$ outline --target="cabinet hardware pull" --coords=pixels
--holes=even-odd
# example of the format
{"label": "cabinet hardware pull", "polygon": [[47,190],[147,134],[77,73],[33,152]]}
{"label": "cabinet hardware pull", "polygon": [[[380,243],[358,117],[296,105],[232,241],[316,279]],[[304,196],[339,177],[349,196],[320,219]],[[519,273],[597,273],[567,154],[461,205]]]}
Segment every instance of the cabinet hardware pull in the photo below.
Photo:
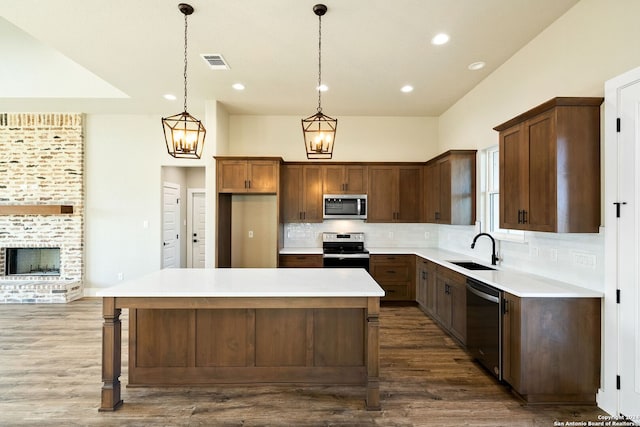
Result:
{"label": "cabinet hardware pull", "polygon": [[306,211],[304,211],[303,214],[303,219],[306,219]]}
{"label": "cabinet hardware pull", "polygon": [[527,218],[528,211],[524,210],[523,211],[523,224],[527,224],[528,223],[528,219]]}
{"label": "cabinet hardware pull", "polygon": [[509,301],[507,299],[503,299],[503,314],[507,314],[509,312],[508,305]]}
{"label": "cabinet hardware pull", "polygon": [[393,270],[387,270],[386,273],[393,274],[397,273]]}
{"label": "cabinet hardware pull", "polygon": [[518,210],[518,224],[522,224],[522,210]]}

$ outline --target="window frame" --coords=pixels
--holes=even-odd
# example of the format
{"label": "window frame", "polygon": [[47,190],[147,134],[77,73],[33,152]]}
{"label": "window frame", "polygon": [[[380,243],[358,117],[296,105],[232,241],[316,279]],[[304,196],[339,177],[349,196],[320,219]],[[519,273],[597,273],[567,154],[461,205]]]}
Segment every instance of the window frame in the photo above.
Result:
{"label": "window frame", "polygon": [[[480,228],[482,232],[490,233],[495,239],[516,242],[525,242],[526,238],[525,231],[521,230],[503,229],[499,228],[499,199],[500,195],[499,180],[499,145],[494,145],[481,151],[481,192],[482,218]],[[492,197],[498,197],[498,204],[492,204]]]}

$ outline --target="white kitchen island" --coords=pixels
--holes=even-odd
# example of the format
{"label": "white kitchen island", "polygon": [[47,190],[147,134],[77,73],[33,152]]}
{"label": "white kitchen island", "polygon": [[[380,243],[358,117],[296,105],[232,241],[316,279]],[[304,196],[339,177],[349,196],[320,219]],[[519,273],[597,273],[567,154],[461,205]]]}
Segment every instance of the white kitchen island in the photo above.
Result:
{"label": "white kitchen island", "polygon": [[103,318],[102,391],[100,411],[113,411],[122,405],[120,380],[121,366],[121,309],[129,308],[129,386],[204,385],[229,384],[289,384],[362,385],[366,390],[365,406],[369,410],[380,410],[379,379],[379,300],[385,293],[366,271],[359,269],[305,269],[167,269],[100,291],[97,295],[103,298]]}

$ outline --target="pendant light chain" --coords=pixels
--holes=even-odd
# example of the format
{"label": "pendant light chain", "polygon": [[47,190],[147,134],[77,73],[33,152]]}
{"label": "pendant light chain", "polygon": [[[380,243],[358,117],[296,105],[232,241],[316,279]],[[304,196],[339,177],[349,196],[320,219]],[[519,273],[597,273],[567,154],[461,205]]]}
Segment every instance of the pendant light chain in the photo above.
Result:
{"label": "pendant light chain", "polygon": [[320,114],[322,112],[321,101],[321,91],[322,93],[321,87],[322,83],[321,76],[321,49],[322,45],[321,40],[321,27],[322,15],[319,15],[319,26],[318,49],[318,84],[317,88],[318,92],[318,105],[317,110]]}
{"label": "pendant light chain", "polygon": [[184,79],[184,112],[188,111],[187,110],[187,19],[188,15],[185,13],[184,18],[185,22],[184,27],[184,73],[183,75]]}
{"label": "pendant light chain", "polygon": [[317,85],[318,97],[317,110],[315,114],[301,120],[302,128],[307,159],[332,159],[337,123],[337,119],[325,115],[322,111],[321,101],[323,88],[322,71],[322,17],[327,11],[326,5],[322,4],[317,4],[313,6],[313,12],[318,18],[318,78]]}
{"label": "pendant light chain", "polygon": [[177,5],[179,10],[184,16],[184,70],[183,74],[184,88],[184,108],[182,113],[162,118],[163,130],[168,153],[171,156],[175,158],[196,159],[201,159],[206,135],[206,129],[202,122],[187,112],[187,87],[188,81],[187,77],[188,59],[188,16],[194,12],[194,8],[190,5],[186,3],[181,3]]}

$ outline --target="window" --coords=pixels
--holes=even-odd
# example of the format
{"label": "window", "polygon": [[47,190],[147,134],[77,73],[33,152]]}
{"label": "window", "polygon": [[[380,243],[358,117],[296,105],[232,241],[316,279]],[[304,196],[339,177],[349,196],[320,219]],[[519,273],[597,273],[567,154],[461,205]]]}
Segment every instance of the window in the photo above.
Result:
{"label": "window", "polygon": [[519,230],[500,229],[500,218],[499,167],[500,162],[499,155],[499,148],[497,145],[484,150],[482,160],[482,197],[484,221],[482,221],[482,231],[490,233],[497,239],[504,240],[524,241],[524,232]]}

